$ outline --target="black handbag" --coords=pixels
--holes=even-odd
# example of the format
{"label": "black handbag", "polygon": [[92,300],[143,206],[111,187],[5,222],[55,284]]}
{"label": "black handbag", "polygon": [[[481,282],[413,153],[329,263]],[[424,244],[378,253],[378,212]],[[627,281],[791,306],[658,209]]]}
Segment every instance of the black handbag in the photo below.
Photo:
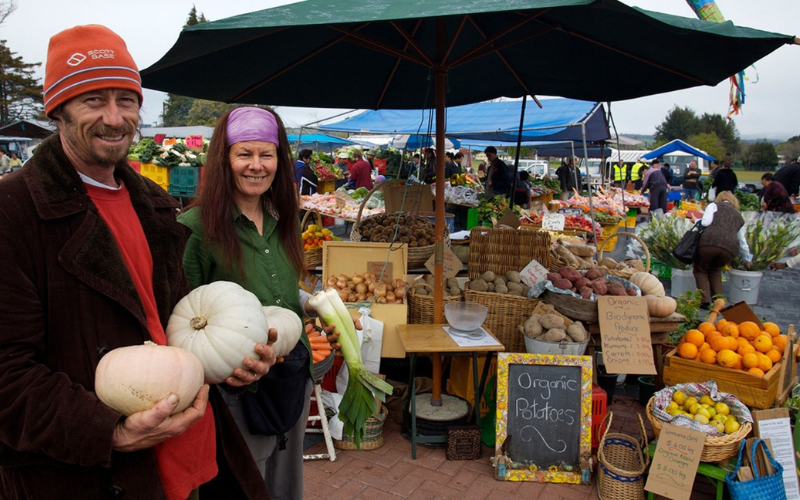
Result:
{"label": "black handbag", "polygon": [[694,226],[687,231],[680,240],[673,250],[672,254],[676,259],[685,264],[691,264],[694,262],[697,252],[699,241],[704,229],[700,221],[697,221]]}

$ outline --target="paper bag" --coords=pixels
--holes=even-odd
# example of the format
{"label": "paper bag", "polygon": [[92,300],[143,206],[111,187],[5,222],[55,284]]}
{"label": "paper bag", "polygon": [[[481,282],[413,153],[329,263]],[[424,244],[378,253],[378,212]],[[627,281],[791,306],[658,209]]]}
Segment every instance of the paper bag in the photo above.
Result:
{"label": "paper bag", "polygon": [[[371,317],[371,310],[368,308],[362,308],[358,310],[361,315],[360,320],[363,329],[357,331],[361,346],[362,362],[367,369],[373,373],[379,373],[384,323]],[[348,372],[346,363],[342,365],[337,375],[336,382],[337,393],[344,395],[346,389],[348,380]]]}

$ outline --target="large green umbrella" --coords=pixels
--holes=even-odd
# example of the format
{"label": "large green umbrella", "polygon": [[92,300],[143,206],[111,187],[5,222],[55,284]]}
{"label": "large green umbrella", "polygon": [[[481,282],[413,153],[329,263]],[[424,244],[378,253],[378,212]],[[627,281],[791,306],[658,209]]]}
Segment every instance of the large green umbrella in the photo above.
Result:
{"label": "large green umbrella", "polygon": [[[144,87],[173,93],[224,102],[291,106],[357,108],[436,109],[437,178],[444,178],[445,107],[482,101],[502,96],[551,95],[594,101],[622,100],[702,85],[715,85],[785,44],[795,42],[791,36],[657,13],[629,7],[615,0],[311,0],[185,28],[171,50],[158,62],[142,72]],[[435,323],[441,323],[444,210],[444,184],[438,182],[436,200]],[[434,399],[439,399],[438,364],[434,359]]]}

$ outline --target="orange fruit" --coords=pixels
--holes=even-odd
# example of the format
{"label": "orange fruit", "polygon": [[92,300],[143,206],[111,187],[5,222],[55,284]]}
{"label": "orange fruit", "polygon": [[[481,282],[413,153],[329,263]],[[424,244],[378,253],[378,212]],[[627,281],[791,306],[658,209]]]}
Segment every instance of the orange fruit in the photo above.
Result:
{"label": "orange fruit", "polygon": [[739,336],[740,332],[739,327],[733,324],[729,323],[724,326],[722,330],[723,335],[735,338]]}
{"label": "orange fruit", "polygon": [[729,349],[724,349],[719,351],[717,355],[717,363],[724,367],[730,368],[734,368],[740,360],[740,356],[731,350]]}
{"label": "orange fruit", "polygon": [[705,337],[703,333],[696,329],[688,330],[684,336],[685,341],[694,345],[699,348],[705,341]]}
{"label": "orange fruit", "polygon": [[724,337],[720,335],[709,340],[709,345],[710,343],[711,348],[718,352],[724,349],[728,349],[728,338]]}
{"label": "orange fruit", "polygon": [[772,338],[773,346],[776,346],[782,353],[785,349],[785,346],[787,338],[785,335],[779,335]]}
{"label": "orange fruit", "polygon": [[748,369],[759,366],[757,365],[759,360],[758,356],[754,353],[747,353],[743,355],[742,360],[744,368]]}
{"label": "orange fruit", "polygon": [[741,337],[736,338],[738,345],[739,348],[750,345],[747,339]]}
{"label": "orange fruit", "polygon": [[708,348],[701,351],[700,354],[701,361],[708,364],[716,364],[717,352],[712,349]]}
{"label": "orange fruit", "polygon": [[702,358],[701,357],[701,353],[698,351],[697,355],[694,357],[694,361],[701,362]]}
{"label": "orange fruit", "polygon": [[737,326],[740,334],[749,340],[755,339],[761,332],[760,328],[755,323],[750,321],[746,321]]}
{"label": "orange fruit", "polygon": [[779,335],[780,335],[780,329],[777,324],[776,324],[772,322],[767,322],[763,324],[764,331],[766,331],[771,337],[775,337]]}
{"label": "orange fruit", "polygon": [[741,356],[739,356],[736,363],[733,368],[738,370],[742,370],[744,369]]}
{"label": "orange fruit", "polygon": [[698,349],[701,353],[704,349],[705,350],[710,348],[710,344],[708,342],[704,342]]}
{"label": "orange fruit", "polygon": [[760,352],[764,353],[768,351],[772,348],[773,344],[771,337],[769,335],[765,335],[761,334],[763,335],[759,335],[754,339],[753,344],[756,350]]}
{"label": "orange fruit", "polygon": [[773,367],[773,363],[770,358],[765,355],[761,353],[757,353],[759,360],[758,368],[759,368],[765,373],[769,371]]}
{"label": "orange fruit", "polygon": [[750,373],[763,377],[765,374],[760,368],[754,367],[747,370]]}
{"label": "orange fruit", "polygon": [[716,324],[715,326],[717,331],[721,331],[724,327],[727,324],[732,322],[729,321],[724,319],[720,319]]}
{"label": "orange fruit", "polygon": [[779,350],[775,349],[771,349],[764,354],[771,360],[773,364],[777,363],[781,360],[782,356],[782,354]]}
{"label": "orange fruit", "polygon": [[698,351],[697,346],[689,342],[685,342],[678,347],[678,355],[683,358],[690,359],[694,359],[698,355]]}
{"label": "orange fruit", "polygon": [[718,329],[711,323],[707,322],[703,322],[698,325],[697,329],[705,335],[713,331],[715,331]]}
{"label": "orange fruit", "polygon": [[755,353],[756,351],[754,347],[748,343],[746,345],[742,345],[737,349],[737,353],[741,355],[744,355],[748,353]]}
{"label": "orange fruit", "polygon": [[718,337],[722,337],[722,334],[718,331],[714,330],[705,335],[705,338],[707,342],[709,342],[714,338]]}

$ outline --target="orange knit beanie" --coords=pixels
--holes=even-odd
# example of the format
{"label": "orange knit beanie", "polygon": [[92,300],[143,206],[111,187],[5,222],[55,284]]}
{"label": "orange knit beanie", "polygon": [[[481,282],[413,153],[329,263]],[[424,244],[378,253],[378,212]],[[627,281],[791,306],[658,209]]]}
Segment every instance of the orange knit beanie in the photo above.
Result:
{"label": "orange knit beanie", "polygon": [[48,117],[61,104],[79,95],[90,91],[109,88],[127,89],[138,93],[141,107],[143,98],[139,71],[123,40],[115,33],[106,27],[98,25],[75,26],[56,34],[50,39],[45,71],[44,92],[45,113]]}

